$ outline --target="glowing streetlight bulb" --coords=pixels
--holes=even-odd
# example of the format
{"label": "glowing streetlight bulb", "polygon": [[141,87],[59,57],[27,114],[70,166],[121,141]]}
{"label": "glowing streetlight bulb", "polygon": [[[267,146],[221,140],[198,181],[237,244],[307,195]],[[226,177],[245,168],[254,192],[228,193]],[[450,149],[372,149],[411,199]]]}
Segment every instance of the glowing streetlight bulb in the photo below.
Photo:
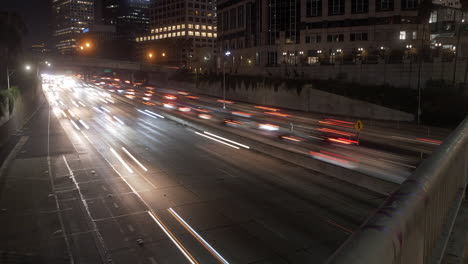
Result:
{"label": "glowing streetlight bulb", "polygon": [[91,45],[89,42],[85,44],[85,45],[88,49]]}

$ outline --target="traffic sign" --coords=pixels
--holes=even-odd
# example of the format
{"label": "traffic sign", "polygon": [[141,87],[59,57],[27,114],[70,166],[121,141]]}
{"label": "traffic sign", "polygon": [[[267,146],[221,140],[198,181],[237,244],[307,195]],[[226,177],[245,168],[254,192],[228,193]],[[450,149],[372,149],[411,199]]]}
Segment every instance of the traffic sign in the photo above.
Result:
{"label": "traffic sign", "polygon": [[358,120],[355,124],[354,126],[357,131],[361,131],[364,127],[364,125],[362,121],[360,120]]}

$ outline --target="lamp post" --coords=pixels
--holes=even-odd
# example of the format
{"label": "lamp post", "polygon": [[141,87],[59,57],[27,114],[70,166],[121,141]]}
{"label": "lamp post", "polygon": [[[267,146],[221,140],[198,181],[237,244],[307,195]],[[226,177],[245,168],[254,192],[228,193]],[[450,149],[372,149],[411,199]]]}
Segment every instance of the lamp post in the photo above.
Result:
{"label": "lamp post", "polygon": [[[226,65],[226,59],[224,59],[223,66],[223,109],[226,109],[226,78],[225,79],[226,75],[225,67]],[[225,54],[226,57],[228,57],[232,54],[231,53],[230,51],[226,51]]]}

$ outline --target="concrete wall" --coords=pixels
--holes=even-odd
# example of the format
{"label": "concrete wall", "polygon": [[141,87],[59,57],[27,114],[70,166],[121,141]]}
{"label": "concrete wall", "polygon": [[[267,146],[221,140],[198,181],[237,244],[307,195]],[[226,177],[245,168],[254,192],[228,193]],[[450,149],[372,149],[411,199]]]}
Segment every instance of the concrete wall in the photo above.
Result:
{"label": "concrete wall", "polygon": [[456,67],[454,61],[446,62],[439,61],[429,62],[423,62],[421,65],[421,73],[419,76],[419,63],[407,60],[402,63],[394,64],[388,64],[381,60],[376,64],[340,64],[339,62],[333,65],[293,65],[283,64],[276,67],[265,67],[253,65],[229,65],[225,68],[228,73],[245,75],[264,76],[271,76],[287,78],[304,78],[316,80],[338,80],[355,83],[361,85],[386,85],[394,87],[418,89],[418,79],[422,88],[429,80],[444,80],[450,83],[454,80],[454,71],[456,71],[455,78],[455,84],[463,83],[467,82],[466,70],[468,69],[468,58],[459,58]]}
{"label": "concrete wall", "polygon": [[9,114],[7,107],[3,113],[4,113],[0,119],[1,123],[0,124],[0,147],[4,145],[8,140],[9,137],[14,134],[18,130],[22,128],[25,124],[32,116],[41,104],[46,101],[42,90],[41,81],[37,79],[37,82],[31,82],[30,87],[22,87],[20,95],[15,99],[13,111]]}
{"label": "concrete wall", "polygon": [[[258,81],[250,84],[239,82],[233,87],[229,87],[226,94],[228,99],[252,103],[272,106],[309,112],[314,112],[331,114],[370,119],[410,121],[414,121],[414,115],[404,112],[357,100],[325,92],[312,88],[312,85],[305,85],[300,90],[288,88],[284,83],[277,87],[263,87],[262,81]],[[199,82],[198,86],[192,83],[173,81],[167,81],[166,88],[174,88],[212,96],[222,97],[222,82]]]}

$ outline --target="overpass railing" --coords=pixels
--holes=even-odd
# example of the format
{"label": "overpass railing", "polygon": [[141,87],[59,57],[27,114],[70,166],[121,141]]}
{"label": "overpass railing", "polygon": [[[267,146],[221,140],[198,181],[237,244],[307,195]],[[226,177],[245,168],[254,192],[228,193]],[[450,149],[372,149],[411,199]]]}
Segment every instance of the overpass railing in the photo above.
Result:
{"label": "overpass railing", "polygon": [[468,173],[468,116],[434,152],[429,158],[425,160],[405,182],[395,191],[391,194],[381,206],[332,256],[327,263],[332,264],[403,264],[440,263],[443,257],[453,225],[462,201],[465,195]]}

